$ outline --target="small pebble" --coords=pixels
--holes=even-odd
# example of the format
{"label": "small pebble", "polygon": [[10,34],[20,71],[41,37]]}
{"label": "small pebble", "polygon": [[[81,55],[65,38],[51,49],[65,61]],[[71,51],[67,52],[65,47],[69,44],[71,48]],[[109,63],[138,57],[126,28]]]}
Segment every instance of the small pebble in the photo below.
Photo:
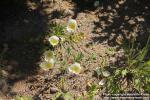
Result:
{"label": "small pebble", "polygon": [[50,89],[50,93],[53,94],[59,91],[59,89],[55,87],[51,87]]}

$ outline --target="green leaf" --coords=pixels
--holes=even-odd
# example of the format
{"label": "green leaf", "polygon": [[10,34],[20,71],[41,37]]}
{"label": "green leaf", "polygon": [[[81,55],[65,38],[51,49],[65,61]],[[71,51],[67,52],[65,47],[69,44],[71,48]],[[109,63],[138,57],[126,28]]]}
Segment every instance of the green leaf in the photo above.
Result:
{"label": "green leaf", "polygon": [[63,96],[64,100],[73,100],[73,98],[71,94],[72,93],[67,92],[66,94],[65,92]]}
{"label": "green leaf", "polygon": [[71,54],[72,49],[69,47],[67,49],[67,53],[70,54]]}
{"label": "green leaf", "polygon": [[115,76],[119,75],[121,71],[122,70],[117,69],[115,72]]}
{"label": "green leaf", "polygon": [[148,48],[144,47],[140,52],[137,58],[138,61],[143,61],[148,51]]}
{"label": "green leaf", "polygon": [[128,72],[125,68],[123,71],[122,69],[121,75],[122,73],[122,77],[126,76]]}
{"label": "green leaf", "polygon": [[96,53],[92,53],[92,59],[95,60],[96,60]]}
{"label": "green leaf", "polygon": [[74,60],[77,62],[82,62],[80,61],[84,58],[84,54],[81,52],[79,53],[75,56],[74,55]]}
{"label": "green leaf", "polygon": [[108,48],[106,51],[107,54],[110,55],[114,55],[115,53],[115,48]]}
{"label": "green leaf", "polygon": [[83,97],[78,97],[77,100],[83,100]]}
{"label": "green leaf", "polygon": [[146,62],[146,65],[150,67],[150,60]]}
{"label": "green leaf", "polygon": [[150,66],[145,66],[141,69],[146,71],[148,71],[146,72],[150,71]]}
{"label": "green leaf", "polygon": [[99,89],[98,88],[96,84],[92,84],[92,85],[89,90],[88,93],[88,100],[93,100],[93,98],[97,93]]}
{"label": "green leaf", "polygon": [[64,34],[65,26],[63,26],[59,24],[56,25],[56,24],[52,26],[52,30],[54,35],[58,36],[62,36]]}
{"label": "green leaf", "polygon": [[14,99],[17,100],[33,100],[32,97],[28,96],[18,96]]}
{"label": "green leaf", "polygon": [[115,77],[111,77],[111,79],[110,77],[107,83],[107,88],[109,93],[120,93],[121,90],[118,83],[117,84],[117,80],[115,80]]}
{"label": "green leaf", "polygon": [[139,62],[138,60],[131,60],[130,64],[129,65],[130,67],[133,66]]}
{"label": "green leaf", "polygon": [[51,99],[53,100],[57,100],[62,94],[63,93],[59,92],[57,93],[56,94],[54,98]]}
{"label": "green leaf", "polygon": [[95,73],[97,78],[98,77],[102,74],[102,73],[100,69],[101,68],[96,68]]}
{"label": "green leaf", "polygon": [[135,87],[139,92],[140,90],[141,85],[142,85],[140,80],[139,79],[135,79]]}
{"label": "green leaf", "polygon": [[150,92],[150,85],[146,85],[145,88],[146,92],[147,90],[149,94]]}

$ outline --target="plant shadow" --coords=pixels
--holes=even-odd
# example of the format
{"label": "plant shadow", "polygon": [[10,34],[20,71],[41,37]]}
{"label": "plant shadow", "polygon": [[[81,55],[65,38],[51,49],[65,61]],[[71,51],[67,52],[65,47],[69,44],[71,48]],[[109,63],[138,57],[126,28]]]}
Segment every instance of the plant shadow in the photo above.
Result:
{"label": "plant shadow", "polygon": [[[45,47],[43,41],[45,37],[45,33],[46,33],[49,27],[48,26],[48,16],[44,10],[44,4],[42,1],[38,0],[33,0],[29,2],[29,0],[21,0],[23,1],[17,0],[7,0],[5,1],[1,1],[0,4],[0,10],[1,14],[0,19],[0,56],[2,56],[2,59],[0,59],[0,63],[4,66],[0,66],[0,76],[7,81],[8,85],[12,86],[18,81],[26,79],[26,78],[37,74],[39,68],[38,63],[42,54],[44,51]],[[12,90],[7,90],[6,94],[7,93],[11,91]],[[0,85],[0,90],[3,86]],[[5,50],[5,47],[7,47],[7,50]],[[3,90],[1,90],[0,91],[1,92],[3,93]],[[8,75],[3,75],[5,73]]]}
{"label": "plant shadow", "polygon": [[112,46],[115,46],[119,44],[119,45],[129,41],[134,35],[137,35],[136,40],[137,40],[137,44],[140,43],[142,48],[146,43],[148,37],[150,33],[150,24],[149,26],[150,19],[149,21],[150,15],[150,4],[149,6],[150,1],[146,0],[145,1],[139,0],[134,1],[128,0],[127,0],[123,2],[115,2],[110,4],[112,5],[108,5],[104,7],[101,7],[98,13],[99,15],[99,21],[95,22],[95,27],[93,31],[93,33],[100,35],[98,37],[94,37],[93,40],[95,42],[103,43],[103,42],[107,43]]}

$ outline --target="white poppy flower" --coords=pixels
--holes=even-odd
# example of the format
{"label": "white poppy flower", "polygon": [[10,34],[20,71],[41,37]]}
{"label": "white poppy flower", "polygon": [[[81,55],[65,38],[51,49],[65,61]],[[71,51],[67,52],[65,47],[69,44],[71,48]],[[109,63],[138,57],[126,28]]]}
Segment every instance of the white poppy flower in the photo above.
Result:
{"label": "white poppy flower", "polygon": [[46,62],[41,62],[40,66],[43,70],[47,70],[51,69],[54,65],[54,60],[52,58],[49,62],[45,61]]}
{"label": "white poppy flower", "polygon": [[106,81],[106,79],[103,79],[99,82],[99,86],[100,84],[101,86],[105,85]]}
{"label": "white poppy flower", "polygon": [[48,39],[49,41],[52,46],[56,46],[59,42],[59,37],[55,36],[52,36]]}
{"label": "white poppy flower", "polygon": [[81,71],[81,67],[79,63],[75,63],[73,64],[68,68],[70,72],[74,73],[75,74],[79,74]]}
{"label": "white poppy flower", "polygon": [[108,71],[102,71],[103,76],[106,77],[110,76],[110,72]]}
{"label": "white poppy flower", "polygon": [[49,60],[50,62],[52,58],[53,60],[54,55],[52,51],[49,50],[44,53],[44,57],[45,61],[49,62]]}
{"label": "white poppy flower", "polygon": [[77,28],[77,24],[76,20],[72,19],[71,18],[68,22],[67,29],[68,32],[75,32]]}

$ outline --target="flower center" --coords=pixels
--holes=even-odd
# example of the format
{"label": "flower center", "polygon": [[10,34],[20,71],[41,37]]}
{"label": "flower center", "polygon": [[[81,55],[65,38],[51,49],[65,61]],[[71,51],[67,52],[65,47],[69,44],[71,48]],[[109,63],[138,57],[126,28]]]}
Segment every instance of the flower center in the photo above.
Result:
{"label": "flower center", "polygon": [[76,66],[75,66],[70,69],[73,71],[79,73],[80,72],[80,68],[79,68]]}
{"label": "flower center", "polygon": [[53,39],[50,41],[54,44],[58,44],[58,40],[54,39]]}
{"label": "flower center", "polygon": [[70,23],[69,26],[71,29],[75,30],[75,26],[76,27],[74,23]]}

